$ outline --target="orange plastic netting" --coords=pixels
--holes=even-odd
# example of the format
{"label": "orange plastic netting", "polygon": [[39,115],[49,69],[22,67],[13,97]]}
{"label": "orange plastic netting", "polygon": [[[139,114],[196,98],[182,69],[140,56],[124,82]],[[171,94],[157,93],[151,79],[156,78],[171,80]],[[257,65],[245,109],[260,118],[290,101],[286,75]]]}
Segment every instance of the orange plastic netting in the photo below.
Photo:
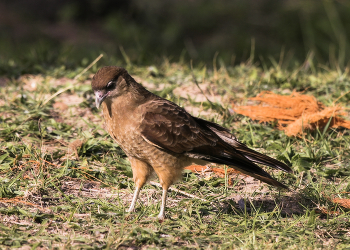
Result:
{"label": "orange plastic netting", "polygon": [[316,128],[324,128],[331,118],[330,127],[340,127],[350,128],[350,121],[340,117],[346,115],[342,107],[338,105],[331,107],[327,107],[317,101],[315,97],[307,95],[304,95],[295,91],[289,96],[284,96],[265,91],[255,97],[248,99],[259,103],[255,105],[241,106],[234,106],[233,108],[235,112],[249,117],[254,120],[257,120],[261,122],[266,122],[277,121],[279,129],[284,130],[288,136],[296,136],[302,134],[304,130],[313,130]]}

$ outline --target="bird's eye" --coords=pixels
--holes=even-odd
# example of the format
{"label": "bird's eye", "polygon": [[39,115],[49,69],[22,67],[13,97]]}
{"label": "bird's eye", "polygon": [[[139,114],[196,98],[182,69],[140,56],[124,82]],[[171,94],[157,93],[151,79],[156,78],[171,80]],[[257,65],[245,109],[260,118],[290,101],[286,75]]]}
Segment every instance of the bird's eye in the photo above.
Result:
{"label": "bird's eye", "polygon": [[110,81],[110,83],[109,81],[106,87],[108,90],[113,89],[115,85],[115,82],[114,81]]}

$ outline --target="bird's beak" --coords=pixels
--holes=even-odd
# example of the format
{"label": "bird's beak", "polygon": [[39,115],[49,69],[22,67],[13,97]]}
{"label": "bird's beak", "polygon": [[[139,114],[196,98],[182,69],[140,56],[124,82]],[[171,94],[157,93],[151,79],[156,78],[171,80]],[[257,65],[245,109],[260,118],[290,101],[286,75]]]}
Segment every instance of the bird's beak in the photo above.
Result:
{"label": "bird's beak", "polygon": [[105,93],[102,91],[97,91],[93,92],[95,93],[95,99],[96,107],[98,110],[101,104],[108,95],[108,91],[107,93]]}

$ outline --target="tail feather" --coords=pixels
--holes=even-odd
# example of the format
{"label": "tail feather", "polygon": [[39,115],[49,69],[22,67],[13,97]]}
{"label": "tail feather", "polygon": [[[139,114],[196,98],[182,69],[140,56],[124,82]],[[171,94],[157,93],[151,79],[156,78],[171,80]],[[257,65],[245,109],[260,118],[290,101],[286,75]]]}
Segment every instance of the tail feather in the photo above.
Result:
{"label": "tail feather", "polygon": [[201,150],[201,154],[194,152],[191,153],[192,157],[201,159],[216,163],[229,165],[241,172],[274,186],[281,188],[288,189],[286,186],[272,178],[271,176],[257,165],[254,163],[257,163],[287,172],[291,173],[292,169],[284,163],[253,150],[237,140],[234,135],[230,133],[227,129],[222,127],[217,124],[198,118],[196,118],[197,122],[206,127],[216,134],[222,141],[217,144],[215,148],[207,148],[207,154],[203,154],[203,147]]}
{"label": "tail feather", "polygon": [[260,153],[247,147],[247,146],[237,141],[235,141],[232,146],[248,159],[254,162],[258,163],[287,172],[291,173],[292,169],[284,163],[281,162],[266,155]]}
{"label": "tail feather", "polygon": [[[281,188],[288,189],[286,186],[272,178],[269,174],[253,162],[249,160],[249,159],[238,153],[233,153],[227,154],[226,150],[220,152],[219,150],[211,149],[210,154],[203,154],[203,152],[199,153],[195,152],[187,153],[187,156],[194,158],[203,160],[214,163],[228,165],[233,168],[245,174],[253,177],[271,185],[277,187]],[[220,145],[222,150],[223,146],[224,145]]]}

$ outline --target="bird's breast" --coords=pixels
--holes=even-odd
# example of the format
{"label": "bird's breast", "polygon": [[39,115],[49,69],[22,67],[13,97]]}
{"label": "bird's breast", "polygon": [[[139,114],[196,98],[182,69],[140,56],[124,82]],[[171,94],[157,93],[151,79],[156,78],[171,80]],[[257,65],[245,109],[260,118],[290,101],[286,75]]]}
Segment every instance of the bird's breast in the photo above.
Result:
{"label": "bird's breast", "polygon": [[106,126],[108,132],[111,136],[119,145],[123,149],[127,155],[131,155],[135,151],[134,148],[137,148],[142,139],[139,134],[138,127],[141,119],[137,112],[133,109],[129,108],[126,102],[107,101],[102,104],[103,110],[103,115],[105,120]]}

